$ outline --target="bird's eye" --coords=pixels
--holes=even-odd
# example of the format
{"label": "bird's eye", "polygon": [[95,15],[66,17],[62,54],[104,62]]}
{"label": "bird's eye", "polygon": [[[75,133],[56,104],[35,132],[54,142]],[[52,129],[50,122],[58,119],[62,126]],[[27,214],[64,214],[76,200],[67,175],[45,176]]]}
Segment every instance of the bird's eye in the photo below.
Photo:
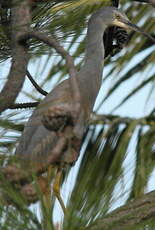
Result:
{"label": "bird's eye", "polygon": [[121,16],[118,14],[115,15],[115,16],[117,20],[121,19]]}

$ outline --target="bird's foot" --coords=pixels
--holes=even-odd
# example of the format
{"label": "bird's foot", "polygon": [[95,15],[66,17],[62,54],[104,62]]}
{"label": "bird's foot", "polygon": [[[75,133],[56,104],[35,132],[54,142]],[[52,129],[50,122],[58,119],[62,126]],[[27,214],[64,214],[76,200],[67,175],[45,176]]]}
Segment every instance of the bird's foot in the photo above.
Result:
{"label": "bird's foot", "polygon": [[64,203],[62,198],[60,194],[60,188],[62,173],[62,169],[58,169],[56,175],[55,180],[53,186],[53,191],[55,195],[59,202],[65,216],[67,215],[67,210]]}

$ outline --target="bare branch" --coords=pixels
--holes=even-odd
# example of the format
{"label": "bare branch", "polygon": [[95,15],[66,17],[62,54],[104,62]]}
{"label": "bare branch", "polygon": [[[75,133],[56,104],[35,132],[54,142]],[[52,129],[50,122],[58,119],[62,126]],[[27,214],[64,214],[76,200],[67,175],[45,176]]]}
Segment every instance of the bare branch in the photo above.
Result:
{"label": "bare branch", "polygon": [[66,59],[66,65],[67,65],[70,77],[70,83],[72,92],[74,107],[74,116],[76,113],[76,117],[78,117],[78,114],[80,110],[80,93],[78,83],[76,78],[77,76],[77,71],[74,65],[73,59],[68,53],[58,42],[55,38],[50,35],[50,37],[49,37],[43,33],[39,32],[31,31],[33,32],[26,33],[25,35],[21,36],[21,41],[25,41],[31,38],[35,38],[43,42],[49,46],[52,47],[54,47],[59,54],[64,58]]}
{"label": "bare branch", "polygon": [[12,63],[9,75],[8,74],[8,79],[2,90],[0,94],[0,112],[4,111],[6,109],[13,104],[16,99],[16,98],[22,87],[25,79],[26,71],[29,58],[28,55],[28,48],[25,43],[19,44],[18,40],[21,35],[29,30],[30,18],[29,0],[18,1],[18,5],[16,0],[12,0],[13,5],[12,9],[11,26],[11,31],[12,53]]}
{"label": "bare branch", "polygon": [[45,96],[48,94],[48,93],[41,88],[36,82],[33,78],[29,71],[27,70],[26,72],[27,76],[31,82],[38,92]]}

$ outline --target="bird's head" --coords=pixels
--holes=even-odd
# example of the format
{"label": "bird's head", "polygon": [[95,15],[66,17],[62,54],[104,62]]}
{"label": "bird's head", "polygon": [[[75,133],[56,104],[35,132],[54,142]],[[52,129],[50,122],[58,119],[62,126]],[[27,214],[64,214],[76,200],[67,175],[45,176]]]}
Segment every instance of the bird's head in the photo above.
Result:
{"label": "bird's head", "polygon": [[104,25],[109,26],[115,26],[113,25],[125,28],[129,27],[127,25],[127,24],[129,21],[128,17],[121,11],[115,7],[103,7],[94,14],[95,17],[100,18],[100,19]]}
{"label": "bird's head", "polygon": [[114,7],[106,7],[102,8],[93,15],[99,17],[103,24],[104,25],[107,27],[112,26],[116,26],[121,27],[127,30],[132,30],[138,32],[139,32],[144,35],[150,39],[155,43],[155,38],[152,37],[152,36],[145,32],[140,28],[131,22],[125,14],[120,10]]}

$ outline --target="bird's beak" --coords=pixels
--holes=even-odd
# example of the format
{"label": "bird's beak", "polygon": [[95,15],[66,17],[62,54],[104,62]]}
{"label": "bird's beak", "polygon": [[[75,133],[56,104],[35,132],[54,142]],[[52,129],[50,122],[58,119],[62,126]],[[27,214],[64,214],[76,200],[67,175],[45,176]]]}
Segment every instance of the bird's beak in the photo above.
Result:
{"label": "bird's beak", "polygon": [[151,35],[144,31],[136,25],[131,23],[130,21],[126,20],[121,20],[121,23],[124,23],[126,27],[127,28],[133,30],[142,34],[148,38],[154,43],[155,43],[155,38],[151,36]]}

